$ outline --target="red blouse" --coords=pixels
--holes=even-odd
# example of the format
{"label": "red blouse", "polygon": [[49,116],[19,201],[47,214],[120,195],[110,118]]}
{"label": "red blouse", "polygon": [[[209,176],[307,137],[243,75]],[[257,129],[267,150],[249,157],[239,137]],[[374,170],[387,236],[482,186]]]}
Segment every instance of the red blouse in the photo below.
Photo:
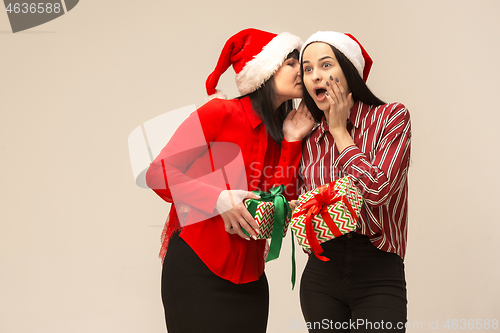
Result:
{"label": "red blouse", "polygon": [[[146,175],[147,185],[166,201],[173,204],[168,223],[180,224],[181,236],[213,273],[234,283],[246,283],[257,280],[264,271],[266,240],[246,240],[237,235],[226,233],[222,219],[214,208],[220,193],[225,189],[238,190],[268,190],[274,186],[281,184],[286,186],[285,197],[290,200],[296,198],[298,167],[300,161],[302,148],[301,141],[291,142],[282,141],[280,146],[270,138],[262,121],[256,114],[248,97],[240,99],[228,100],[214,99],[204,105],[191,115],[178,129],[169,142],[150,166]],[[160,256],[163,260],[170,235],[163,239]]]}

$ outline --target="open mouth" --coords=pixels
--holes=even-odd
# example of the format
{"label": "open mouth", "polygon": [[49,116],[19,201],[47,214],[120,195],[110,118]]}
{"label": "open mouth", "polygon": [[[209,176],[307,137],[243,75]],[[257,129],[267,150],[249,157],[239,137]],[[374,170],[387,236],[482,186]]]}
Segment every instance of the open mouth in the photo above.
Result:
{"label": "open mouth", "polygon": [[326,97],[326,89],[322,88],[318,88],[314,90],[318,101],[321,101],[325,99]]}

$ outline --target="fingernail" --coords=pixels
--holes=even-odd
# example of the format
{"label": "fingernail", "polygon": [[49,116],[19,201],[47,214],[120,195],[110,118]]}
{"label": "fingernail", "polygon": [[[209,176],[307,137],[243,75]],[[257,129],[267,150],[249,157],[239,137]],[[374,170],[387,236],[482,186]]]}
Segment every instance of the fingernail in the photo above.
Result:
{"label": "fingernail", "polygon": [[296,205],[299,205],[300,203],[297,199],[295,202]]}
{"label": "fingernail", "polygon": [[256,240],[257,240],[256,236],[252,236],[253,239]]}
{"label": "fingernail", "polygon": [[260,234],[259,230],[258,229],[254,229],[254,231],[257,233],[255,234]]}
{"label": "fingernail", "polygon": [[339,82],[339,79],[337,78],[335,78],[336,82]]}
{"label": "fingernail", "polygon": [[334,81],[333,80],[333,77],[331,76],[330,75],[330,80]]}
{"label": "fingernail", "polygon": [[325,92],[325,95],[328,96],[329,96],[328,92]]}
{"label": "fingernail", "polygon": [[250,238],[248,237],[244,239],[248,240],[246,241],[250,241]]}
{"label": "fingernail", "polygon": [[329,86],[329,82],[327,80],[326,85]]}

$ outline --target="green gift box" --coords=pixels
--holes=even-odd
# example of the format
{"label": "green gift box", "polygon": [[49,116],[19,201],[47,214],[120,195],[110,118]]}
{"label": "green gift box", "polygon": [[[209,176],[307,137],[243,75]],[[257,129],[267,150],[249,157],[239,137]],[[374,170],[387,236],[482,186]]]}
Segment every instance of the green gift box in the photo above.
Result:
{"label": "green gift box", "polygon": [[[254,191],[252,192],[260,196],[260,199],[245,199],[243,202],[252,216],[259,226],[259,232],[256,239],[271,239],[268,255],[266,261],[274,260],[279,257],[283,236],[284,238],[291,220],[291,210],[288,201],[283,197],[284,185],[271,188],[269,192],[261,191]],[[248,237],[249,235],[243,228],[242,230]]]}

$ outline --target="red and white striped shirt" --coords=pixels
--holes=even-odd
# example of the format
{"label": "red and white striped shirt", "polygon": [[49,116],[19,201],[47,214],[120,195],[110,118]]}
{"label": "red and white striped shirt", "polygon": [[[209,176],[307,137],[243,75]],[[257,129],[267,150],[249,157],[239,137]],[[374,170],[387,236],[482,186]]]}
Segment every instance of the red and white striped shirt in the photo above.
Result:
{"label": "red and white striped shirt", "polygon": [[303,142],[303,154],[300,169],[300,173],[303,184],[302,191],[307,191],[345,176],[350,176],[364,197],[364,207],[358,225],[358,233],[367,235],[375,246],[382,250],[395,253],[404,259],[407,239],[408,184],[407,179],[410,157],[411,128],[409,111],[400,102],[375,106],[366,105],[361,102],[356,102],[351,110],[347,128],[355,144],[346,148],[340,155],[337,149],[324,117],[320,123]]}

